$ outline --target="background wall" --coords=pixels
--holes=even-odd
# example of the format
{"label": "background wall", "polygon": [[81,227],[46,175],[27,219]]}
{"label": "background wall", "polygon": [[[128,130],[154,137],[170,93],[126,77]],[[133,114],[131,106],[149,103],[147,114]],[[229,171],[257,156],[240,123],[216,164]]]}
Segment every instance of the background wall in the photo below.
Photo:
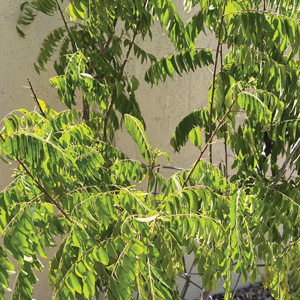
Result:
{"label": "background wall", "polygon": [[[0,75],[0,119],[4,118],[8,113],[16,109],[24,108],[30,111],[35,110],[35,104],[28,87],[27,78],[29,77],[37,94],[38,98],[48,103],[54,109],[59,111],[67,109],[59,100],[55,89],[50,87],[49,78],[55,75],[53,68],[49,65],[49,70],[38,75],[33,68],[33,64],[39,52],[40,45],[44,37],[53,29],[59,26],[62,21],[58,16],[54,18],[40,15],[32,25],[21,29],[27,34],[25,39],[20,38],[15,29],[16,23],[20,12],[19,7],[24,0],[9,1],[5,0],[1,2],[2,15],[0,25],[1,54],[0,59],[1,70]],[[152,147],[162,149],[170,155],[172,166],[187,168],[195,161],[198,155],[198,151],[191,143],[181,150],[181,154],[174,154],[169,142],[179,121],[189,113],[198,108],[207,106],[207,91],[212,78],[212,72],[208,68],[198,69],[195,73],[191,73],[182,77],[174,76],[174,80],[167,79],[167,83],[152,87],[143,81],[146,66],[141,66],[139,61],[131,60],[127,67],[127,72],[135,75],[140,80],[140,87],[137,93],[138,100],[147,125],[147,134]],[[139,45],[143,48],[159,57],[172,53],[174,48],[160,25],[156,24],[153,33],[153,41],[138,41]],[[132,158],[141,159],[137,148],[126,131],[118,131],[116,139],[117,146]],[[48,300],[52,295],[47,278],[47,260],[42,260],[46,270],[42,273],[37,274],[40,281],[34,289],[34,298]],[[7,165],[0,161],[0,187],[1,191],[11,180],[11,170],[15,164]],[[198,41],[199,47],[216,49],[216,40],[211,36],[201,35]],[[183,1],[177,0],[175,3],[185,22],[191,17],[192,13],[188,14],[183,11]],[[188,291],[189,299],[198,299],[200,291],[192,286]],[[213,153],[216,163],[224,151],[219,152],[220,146],[216,145]],[[48,251],[49,259],[54,254],[54,249]],[[164,171],[164,175],[171,175],[174,171]],[[199,277],[194,276],[193,280],[200,284]],[[167,164],[163,158],[159,163]],[[82,102],[79,100],[79,109]],[[187,264],[191,264],[191,258]],[[8,293],[7,299],[11,297]]]}

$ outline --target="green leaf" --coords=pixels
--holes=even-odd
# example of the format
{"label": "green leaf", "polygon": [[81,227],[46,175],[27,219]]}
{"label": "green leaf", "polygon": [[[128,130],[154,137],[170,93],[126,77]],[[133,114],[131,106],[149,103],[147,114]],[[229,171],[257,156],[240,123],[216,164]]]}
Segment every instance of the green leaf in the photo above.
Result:
{"label": "green leaf", "polygon": [[82,294],[82,288],[80,283],[79,282],[78,278],[72,273],[71,273],[67,276],[66,281],[66,282],[70,289],[75,291],[80,294]]}
{"label": "green leaf", "polygon": [[165,273],[159,269],[155,267],[154,268],[152,265],[151,270],[156,278],[163,284],[168,288],[171,290],[173,289],[173,285],[171,281],[167,279]]}
{"label": "green leaf", "polygon": [[[181,147],[185,145],[188,139],[189,135],[189,133],[193,130],[198,127],[202,129],[207,132],[209,132],[209,112],[205,109],[199,109],[201,110],[196,110],[184,118],[177,126],[170,143],[176,152],[179,152]],[[195,134],[196,133],[192,133],[191,136],[194,142],[196,141]],[[197,135],[198,139],[198,143],[203,140],[199,140],[200,137]]]}
{"label": "green leaf", "polygon": [[134,219],[140,222],[147,223],[151,222],[156,219],[159,215],[156,215],[154,216],[142,218],[136,218]]}
{"label": "green leaf", "polygon": [[122,84],[118,81],[116,80],[115,84],[116,84],[117,97],[118,95],[119,97],[122,93],[124,88]]}
{"label": "green leaf", "polygon": [[93,251],[93,254],[95,258],[96,259],[102,263],[102,264],[107,265],[108,265],[109,261],[109,257],[103,247],[95,247]]}
{"label": "green leaf", "polygon": [[201,148],[202,140],[201,131],[200,129],[196,127],[197,128],[192,129],[189,134],[189,138],[194,145],[199,148]]}
{"label": "green leaf", "polygon": [[148,139],[145,133],[144,128],[142,124],[138,119],[134,117],[129,115],[125,115],[125,123],[127,132],[129,133],[138,146],[140,152],[145,161],[151,164],[153,159],[152,154],[152,148],[150,147]]}
{"label": "green leaf", "polygon": [[135,76],[132,76],[131,78],[132,92],[134,92],[138,89],[139,85],[139,81],[137,80]]}

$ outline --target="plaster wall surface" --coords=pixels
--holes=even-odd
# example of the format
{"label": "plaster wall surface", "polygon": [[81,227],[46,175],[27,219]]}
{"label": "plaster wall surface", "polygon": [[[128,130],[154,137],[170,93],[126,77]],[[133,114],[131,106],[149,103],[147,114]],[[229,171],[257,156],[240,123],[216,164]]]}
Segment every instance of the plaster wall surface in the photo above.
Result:
{"label": "plaster wall surface", "polygon": [[[20,12],[19,7],[23,0],[17,0],[11,1],[1,0],[0,37],[1,42],[0,47],[1,51],[0,62],[1,67],[0,74],[0,119],[4,118],[9,112],[21,108],[31,111],[35,109],[35,104],[28,87],[27,78],[29,77],[37,93],[38,98],[48,103],[54,109],[59,111],[67,109],[58,99],[56,90],[49,85],[49,78],[55,75],[52,66],[48,64],[48,70],[39,75],[34,71],[33,64],[37,57],[42,40],[53,29],[60,26],[62,21],[59,16],[53,18],[40,15],[32,25],[22,28],[26,34],[25,40],[18,35],[15,29],[16,23]],[[195,161],[198,155],[198,150],[190,144],[183,148],[180,154],[174,154],[169,142],[177,124],[188,114],[195,109],[207,106],[207,91],[212,78],[212,72],[207,68],[203,68],[182,77],[176,76],[157,86],[152,87],[143,81],[146,66],[141,66],[139,61],[131,60],[127,67],[126,72],[135,75],[140,81],[140,87],[137,93],[137,98],[147,125],[147,134],[152,147],[162,149],[171,155],[171,166],[187,168]],[[139,45],[143,48],[159,57],[172,53],[173,47],[164,31],[157,23],[153,31],[153,41],[138,41]],[[34,290],[34,298],[46,300],[53,298],[47,279],[47,260],[42,260],[46,272],[38,273],[39,281]],[[132,158],[141,159],[137,148],[126,131],[118,131],[116,139],[117,146]],[[7,165],[0,161],[0,189],[2,190],[11,180],[12,169],[15,165]],[[216,49],[216,42],[214,37],[201,35],[198,40],[199,47]],[[183,1],[176,0],[176,6],[186,22],[192,15],[183,11]],[[187,300],[198,299],[199,295],[199,289],[191,287],[188,296]],[[224,151],[219,151],[221,146],[217,145],[213,149],[213,156],[218,162]],[[48,251],[49,259],[53,256],[55,248]],[[201,285],[199,277],[194,275],[192,279]],[[164,175],[169,176],[174,172],[164,170]],[[159,164],[167,164],[162,159]],[[81,108],[81,100],[77,105]],[[188,259],[188,265],[192,260]],[[11,295],[7,294],[7,300]],[[183,285],[182,280],[179,285]]]}

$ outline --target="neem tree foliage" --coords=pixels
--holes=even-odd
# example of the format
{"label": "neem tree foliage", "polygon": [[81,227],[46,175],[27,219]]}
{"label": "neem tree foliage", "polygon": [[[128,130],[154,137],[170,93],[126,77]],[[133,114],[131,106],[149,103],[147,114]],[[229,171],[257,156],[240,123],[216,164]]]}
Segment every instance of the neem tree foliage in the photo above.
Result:
{"label": "neem tree foliage", "polygon": [[[46,258],[46,247],[55,247],[55,237],[62,235],[63,239],[50,263],[49,282],[53,290],[53,299],[90,299],[102,291],[105,299],[132,299],[133,290],[138,292],[140,299],[182,299],[188,290],[178,291],[177,274],[185,272],[183,255],[194,253],[196,265],[206,291],[216,290],[218,279],[223,278],[227,299],[231,298],[230,288],[232,271],[240,273],[245,280],[250,276],[252,282],[258,280],[260,266],[264,267],[263,285],[270,288],[275,299],[298,299],[300,291],[299,173],[300,111],[298,78],[300,69],[298,58],[300,42],[299,1],[226,1],[184,0],[185,9],[198,8],[187,24],[183,23],[171,0],[61,0],[38,0],[22,3],[19,26],[30,24],[38,12],[50,15],[61,14],[62,24],[44,40],[35,68],[39,73],[55,52],[59,54],[54,66],[57,74],[50,83],[57,88],[60,99],[70,110],[58,114],[38,99],[42,110],[31,113],[23,109],[2,120],[1,141],[1,160],[16,161],[20,164],[14,175],[14,181],[0,195],[0,225],[3,242],[0,253],[0,291],[2,300],[14,268],[6,253],[18,261],[17,278],[12,299],[31,299],[36,277],[32,269],[43,270],[37,254]],[[135,93],[140,84],[135,77],[124,72],[128,59],[135,56],[143,63],[151,63],[144,78],[151,84],[158,84],[176,73],[180,75],[208,65],[213,69],[213,77],[208,93],[208,107],[192,112],[179,123],[171,140],[174,151],[179,151],[189,139],[199,148],[199,156],[189,170],[177,173],[167,180],[155,171],[157,156],[165,153],[151,148],[144,130],[145,126]],[[174,45],[174,54],[160,59],[140,48],[135,42],[137,35],[151,38],[151,29],[157,17]],[[122,121],[144,157],[143,163],[131,160],[112,145],[113,136]],[[200,33],[209,31],[216,37],[215,51],[196,49],[195,42]],[[218,139],[224,141],[224,164],[212,159],[212,142]],[[82,91],[84,105],[83,114],[73,109],[75,90]],[[147,190],[137,190],[131,183],[147,180]],[[239,127],[234,124],[239,111],[245,112],[245,119]],[[159,195],[150,194],[156,179],[159,184]],[[295,286],[293,295],[289,295],[288,274]],[[229,166],[227,158],[230,147],[235,162]],[[207,149],[210,153],[210,162],[201,158]],[[276,162],[282,155],[286,159],[283,167]],[[234,169],[234,176],[227,176],[230,167]],[[89,111],[90,104],[97,108],[94,113]],[[284,174],[290,166],[292,176]],[[63,14],[62,7],[66,7],[68,18]],[[230,52],[223,56],[224,47]]]}

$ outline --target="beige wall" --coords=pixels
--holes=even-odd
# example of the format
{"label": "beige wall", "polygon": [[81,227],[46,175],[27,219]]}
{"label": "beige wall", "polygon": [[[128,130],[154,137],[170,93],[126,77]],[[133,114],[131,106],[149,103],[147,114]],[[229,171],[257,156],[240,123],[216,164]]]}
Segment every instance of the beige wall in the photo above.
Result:
{"label": "beige wall", "polygon": [[[34,109],[35,104],[31,96],[31,91],[23,86],[27,86],[27,77],[30,78],[39,98],[51,105],[54,109],[59,110],[65,109],[64,105],[60,103],[55,90],[49,86],[48,79],[55,74],[51,66],[49,66],[49,71],[43,72],[39,77],[34,70],[33,64],[38,54],[42,39],[53,29],[61,24],[61,19],[41,16],[31,26],[24,28],[26,39],[19,37],[15,29],[16,22],[19,15],[19,5],[25,0],[18,0],[10,1],[2,0],[1,4],[0,32],[1,48],[0,63],[1,67],[0,78],[0,120],[11,111],[19,108]],[[137,75],[141,85],[137,95],[147,126],[147,133],[152,147],[164,150],[170,154],[173,166],[187,168],[195,161],[198,155],[197,149],[190,144],[182,150],[180,154],[174,154],[169,142],[179,121],[193,110],[207,105],[207,91],[212,78],[212,74],[208,67],[181,77],[175,75],[174,80],[168,79],[166,83],[152,88],[143,81],[145,66],[141,67],[139,61],[133,60],[128,64],[127,72]],[[158,23],[153,32],[153,43],[139,41],[142,48],[146,46],[147,51],[160,57],[173,52],[173,47]],[[116,143],[125,153],[134,158],[140,158],[137,148],[126,132],[118,132]],[[35,289],[34,298],[39,299],[51,299],[51,291],[48,285],[47,276],[47,270],[42,274],[38,274],[40,281]],[[7,166],[0,160],[0,189],[4,188],[10,181],[10,170],[13,166]],[[200,36],[199,41],[199,47],[205,47],[216,48],[216,42],[213,37]],[[188,299],[196,299],[199,295],[199,290],[191,287]],[[183,14],[182,1],[177,0],[176,3],[186,22],[191,15]],[[214,149],[214,157],[219,157],[218,149],[221,147],[217,145]],[[48,251],[49,257],[53,256],[53,251]],[[194,277],[195,282],[199,283],[199,277]],[[43,262],[47,269],[47,260]],[[163,159],[160,164],[167,164]],[[171,175],[169,170],[165,175]]]}

